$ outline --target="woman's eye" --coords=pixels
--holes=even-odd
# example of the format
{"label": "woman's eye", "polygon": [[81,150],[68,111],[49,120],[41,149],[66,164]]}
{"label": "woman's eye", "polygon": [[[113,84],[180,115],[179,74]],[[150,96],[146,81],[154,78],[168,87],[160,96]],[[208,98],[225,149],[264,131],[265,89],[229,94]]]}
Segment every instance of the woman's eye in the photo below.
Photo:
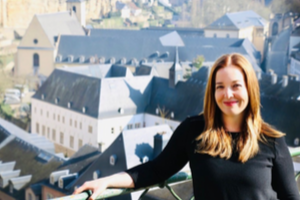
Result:
{"label": "woman's eye", "polygon": [[217,86],[216,89],[220,89],[224,87],[222,86]]}
{"label": "woman's eye", "polygon": [[236,88],[242,86],[239,84],[234,84],[234,86],[232,87]]}

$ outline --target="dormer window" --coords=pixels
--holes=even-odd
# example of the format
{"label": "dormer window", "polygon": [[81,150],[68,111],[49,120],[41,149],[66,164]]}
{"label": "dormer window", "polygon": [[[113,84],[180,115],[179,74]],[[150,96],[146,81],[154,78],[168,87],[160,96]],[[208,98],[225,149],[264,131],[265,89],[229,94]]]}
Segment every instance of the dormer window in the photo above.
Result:
{"label": "dormer window", "polygon": [[67,106],[69,107],[67,108],[71,108],[72,104],[72,102],[68,102]]}
{"label": "dormer window", "polygon": [[117,155],[113,154],[115,155],[111,155],[110,158],[109,163],[110,161],[110,165],[114,166],[116,164],[117,160]]}
{"label": "dormer window", "polygon": [[9,191],[12,195],[13,193],[13,184],[11,182],[9,185]]}
{"label": "dormer window", "polygon": [[145,58],[141,60],[140,63],[141,64],[146,63],[147,62],[147,58],[146,60]]}
{"label": "dormer window", "polygon": [[55,104],[58,104],[59,100],[59,98],[55,98]]}
{"label": "dormer window", "polygon": [[118,111],[120,114],[124,114],[124,109],[123,108],[119,108]]}
{"label": "dormer window", "polygon": [[93,179],[95,180],[99,178],[100,178],[101,174],[102,173],[98,170],[97,170],[93,172]]}
{"label": "dormer window", "polygon": [[115,64],[115,58],[113,57],[112,58],[111,57],[109,61],[110,63],[111,64]]}
{"label": "dormer window", "polygon": [[82,112],[85,113],[86,113],[86,107],[82,107]]}
{"label": "dormer window", "polygon": [[142,159],[142,163],[145,163],[149,161],[149,157],[148,156],[144,156]]}
{"label": "dormer window", "polygon": [[90,63],[95,63],[95,59],[96,61],[95,57],[91,56],[90,59]]}
{"label": "dormer window", "polygon": [[120,61],[121,64],[126,64],[126,58],[123,57]]}
{"label": "dormer window", "polygon": [[104,64],[105,62],[105,57],[100,57],[99,62],[101,63],[99,64]]}
{"label": "dormer window", "polygon": [[38,44],[38,40],[35,38],[33,41],[34,44]]}
{"label": "dormer window", "polygon": [[85,59],[85,57],[84,56],[80,56],[79,58],[79,62],[82,63],[84,63]]}
{"label": "dormer window", "polygon": [[171,112],[170,117],[173,118],[174,118],[174,112]]}
{"label": "dormer window", "polygon": [[68,58],[68,62],[73,62],[74,56],[73,55],[69,55]]}
{"label": "dormer window", "polygon": [[62,60],[62,55],[57,55],[56,58],[56,62],[61,62]]}
{"label": "dormer window", "polygon": [[131,61],[131,65],[135,65],[134,66],[138,64],[138,62],[136,58],[133,58]]}
{"label": "dormer window", "polygon": [[42,101],[43,99],[44,101],[45,96],[43,93],[41,96]]}

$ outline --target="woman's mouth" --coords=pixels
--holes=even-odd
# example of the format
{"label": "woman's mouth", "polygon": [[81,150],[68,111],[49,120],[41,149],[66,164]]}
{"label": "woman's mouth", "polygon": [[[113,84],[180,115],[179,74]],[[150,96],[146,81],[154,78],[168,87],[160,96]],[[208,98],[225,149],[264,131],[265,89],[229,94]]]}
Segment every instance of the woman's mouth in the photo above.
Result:
{"label": "woman's mouth", "polygon": [[233,106],[235,104],[239,102],[237,101],[226,101],[223,103],[227,106]]}

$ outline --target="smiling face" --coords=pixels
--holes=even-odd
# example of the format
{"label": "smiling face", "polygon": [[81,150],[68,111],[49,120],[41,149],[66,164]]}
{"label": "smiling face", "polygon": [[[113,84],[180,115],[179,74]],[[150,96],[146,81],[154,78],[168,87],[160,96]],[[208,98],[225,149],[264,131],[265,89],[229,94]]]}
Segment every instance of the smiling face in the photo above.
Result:
{"label": "smiling face", "polygon": [[233,65],[229,65],[221,68],[216,72],[215,81],[215,100],[218,106],[222,112],[222,117],[237,117],[242,118],[246,107],[247,107],[249,100],[247,89],[243,72],[239,67]]}

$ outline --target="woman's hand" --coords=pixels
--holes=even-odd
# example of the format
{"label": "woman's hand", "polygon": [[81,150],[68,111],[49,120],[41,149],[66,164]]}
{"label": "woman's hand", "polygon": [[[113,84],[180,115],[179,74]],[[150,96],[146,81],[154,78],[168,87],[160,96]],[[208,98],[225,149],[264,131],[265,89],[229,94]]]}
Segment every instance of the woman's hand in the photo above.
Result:
{"label": "woman's hand", "polygon": [[101,178],[99,179],[85,182],[82,186],[76,189],[73,194],[75,195],[87,190],[91,190],[92,191],[92,195],[90,196],[88,200],[96,200],[97,196],[98,196],[104,191],[108,188],[108,182],[107,178]]}
{"label": "woman's hand", "polygon": [[128,174],[124,172],[121,172],[116,174],[102,178],[96,180],[90,181],[85,182],[82,186],[75,190],[73,194],[75,195],[87,190],[91,190],[92,191],[92,195],[90,196],[88,200],[96,200],[97,195],[98,196],[108,188],[110,187],[115,188],[133,188],[134,186],[133,180],[132,179]]}

